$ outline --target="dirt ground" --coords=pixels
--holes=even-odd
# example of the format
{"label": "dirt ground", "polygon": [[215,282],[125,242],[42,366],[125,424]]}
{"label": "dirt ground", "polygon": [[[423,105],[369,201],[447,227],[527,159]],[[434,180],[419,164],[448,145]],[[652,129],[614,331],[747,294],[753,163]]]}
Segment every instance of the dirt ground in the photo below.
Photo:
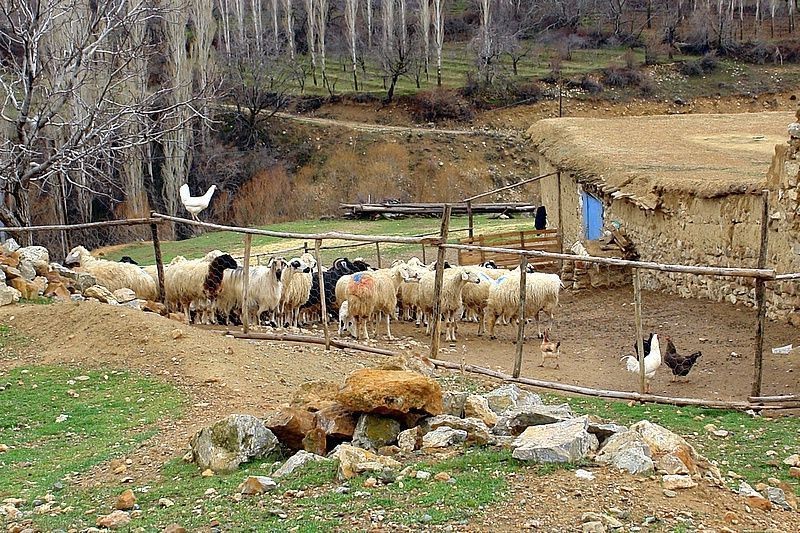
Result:
{"label": "dirt ground", "polygon": [[[155,477],[162,462],[185,453],[190,435],[210,422],[234,412],[262,415],[289,399],[299,384],[316,379],[340,380],[357,368],[385,363],[384,356],[338,350],[325,354],[323,347],[238,340],[223,336],[220,331],[191,327],[151,314],[90,302],[44,305],[22,305],[0,308],[0,321],[31,340],[13,356],[0,357],[0,369],[25,364],[45,363],[128,369],[168,381],[183,389],[192,401],[184,418],[163,422],[157,435],[133,453],[133,464],[128,474],[138,479]],[[510,480],[514,497],[491,512],[491,518],[471,523],[467,529],[504,531],[536,526],[545,531],[574,530],[582,512],[619,508],[642,520],[649,515],[676,525],[687,518],[679,512],[690,512],[696,526],[721,526],[725,508],[735,513],[739,524],[726,524],[735,530],[800,530],[800,517],[786,513],[746,513],[742,501],[730,492],[701,486],[681,493],[678,499],[666,501],[656,479],[636,479],[598,468],[598,480],[586,487],[568,471],[542,477],[519,474]],[[645,328],[671,335],[680,352],[702,350],[703,355],[686,383],[671,384],[668,368],[660,368],[652,392],[681,396],[728,399],[745,397],[750,389],[754,312],[749,309],[652,293],[644,293]],[[598,387],[636,390],[636,377],[624,371],[620,356],[632,352],[634,331],[630,290],[564,293],[556,331],[562,342],[561,366],[559,370],[538,368],[538,340],[527,344],[522,375]],[[461,324],[456,345],[445,345],[441,357],[510,371],[513,361],[515,332],[509,327],[501,328],[496,342],[475,336],[477,324]],[[776,357],[767,351],[764,370],[764,393],[797,392],[798,353]],[[410,324],[395,324],[394,332],[399,341],[374,343],[398,350],[425,353],[425,338]],[[766,335],[766,348],[796,342],[797,332],[791,326],[769,323]],[[96,484],[114,479],[104,470],[85,477]]]}

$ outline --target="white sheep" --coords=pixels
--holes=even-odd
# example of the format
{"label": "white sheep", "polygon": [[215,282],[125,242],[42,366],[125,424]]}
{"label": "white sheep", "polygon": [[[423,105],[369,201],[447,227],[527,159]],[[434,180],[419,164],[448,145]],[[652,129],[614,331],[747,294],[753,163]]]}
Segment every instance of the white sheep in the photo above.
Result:
{"label": "white sheep", "polygon": [[[156,284],[158,284],[158,276],[157,265],[148,265],[141,267],[148,275],[152,277]],[[164,270],[174,265],[188,260],[183,256],[178,255],[173,258],[169,263],[164,265]]]}
{"label": "white sheep", "polygon": [[488,268],[487,267],[472,267],[479,277],[481,282],[477,284],[467,283],[462,290],[462,298],[467,320],[478,322],[478,335],[484,334],[484,312],[487,304],[490,288],[494,282],[509,271],[493,268]]}
{"label": "white sheep", "polygon": [[[440,314],[446,325],[446,341],[456,341],[456,318],[460,316],[463,308],[462,291],[466,283],[480,284],[480,278],[473,268],[466,267],[457,267],[444,270],[442,283],[441,296]],[[433,317],[433,310],[435,302],[435,272],[428,271],[420,280],[419,295],[420,308],[429,317]],[[433,326],[433,320],[428,320],[428,334]]]}
{"label": "white sheep", "polygon": [[282,274],[282,280],[283,288],[279,305],[279,313],[282,326],[287,324],[291,327],[298,327],[299,320],[300,308],[309,298],[312,283],[311,270],[310,266],[299,258],[294,258],[289,261]]}
{"label": "white sheep", "polygon": [[362,330],[364,339],[368,340],[367,323],[371,317],[376,316],[376,322],[381,314],[385,317],[387,338],[393,340],[390,328],[390,321],[396,312],[398,287],[413,274],[406,264],[400,263],[388,269],[381,269],[374,271],[357,272],[351,275],[346,287],[346,300],[348,304],[349,314],[355,321],[356,335],[357,340],[361,338]]}
{"label": "white sheep", "polygon": [[[254,266],[250,268],[248,295],[249,324],[260,324],[261,318],[265,312],[275,313],[279,306],[283,288],[281,279],[286,263],[282,258],[271,258],[266,266]],[[232,311],[241,310],[243,301],[244,269],[240,267],[234,270],[226,270],[224,274],[221,288],[216,303],[216,309],[227,319]]]}
{"label": "white sheep", "polygon": [[407,264],[408,266],[415,275],[404,282],[400,287],[398,293],[398,300],[404,320],[415,320],[416,325],[420,326],[423,315],[419,305],[419,281],[428,271],[427,267],[416,257],[412,257]]}
{"label": "white sheep", "polygon": [[[549,321],[554,322],[554,314],[559,302],[559,292],[563,285],[558,275],[534,272],[526,274],[526,289],[525,316],[536,321],[538,334],[541,338],[541,327],[539,317],[539,313],[543,311],[549,315]],[[491,339],[495,339],[494,329],[497,318],[503,316],[510,319],[517,318],[519,311],[519,304],[520,273],[518,268],[497,279],[491,286],[484,315],[486,326]]]}
{"label": "white sheep", "polygon": [[98,284],[103,286],[112,292],[119,289],[126,288],[133,290],[137,297],[146,300],[155,300],[158,296],[158,288],[152,277],[150,276],[138,265],[95,258],[84,246],[77,246],[71,250],[64,261],[64,265],[71,268],[76,268],[92,275],[96,280]]}
{"label": "white sheep", "polygon": [[357,337],[357,334],[354,320],[349,313],[349,303],[345,300],[339,307],[339,326],[338,333],[341,337],[345,332],[353,337]]}
{"label": "white sheep", "polygon": [[187,324],[190,320],[190,310],[193,305],[196,310],[205,309],[215,300],[223,279],[225,269],[236,268],[236,263],[232,257],[218,250],[207,253],[202,259],[190,260],[177,263],[164,271],[166,297],[165,300],[168,307],[184,312]]}

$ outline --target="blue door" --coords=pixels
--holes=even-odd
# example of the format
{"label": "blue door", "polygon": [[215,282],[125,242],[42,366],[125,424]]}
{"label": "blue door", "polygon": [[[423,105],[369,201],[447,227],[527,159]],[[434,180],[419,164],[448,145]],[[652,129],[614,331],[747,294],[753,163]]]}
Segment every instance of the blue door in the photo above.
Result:
{"label": "blue door", "polygon": [[583,208],[583,213],[584,235],[587,240],[595,240],[600,239],[603,235],[603,204],[599,199],[584,191],[582,192]]}

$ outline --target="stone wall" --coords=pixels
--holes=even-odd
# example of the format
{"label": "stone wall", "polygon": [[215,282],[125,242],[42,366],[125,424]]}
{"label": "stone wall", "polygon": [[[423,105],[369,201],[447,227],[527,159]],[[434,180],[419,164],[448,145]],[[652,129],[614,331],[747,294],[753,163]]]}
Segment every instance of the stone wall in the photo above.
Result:
{"label": "stone wall", "polygon": [[[756,267],[758,254],[762,200],[759,194],[738,194],[715,198],[699,198],[687,193],[663,194],[661,204],[657,210],[644,210],[625,199],[613,199],[607,195],[598,195],[605,204],[604,221],[606,226],[616,221],[635,243],[642,260],[673,264],[731,267]],[[785,147],[778,145],[767,183],[773,191],[770,206],[769,245],[767,266],[780,273],[800,272],[800,191],[797,161],[787,160]],[[650,271],[642,271],[643,287],[650,290],[663,290],[680,296],[754,305],[754,283],[753,279],[713,277]],[[582,218],[580,196],[581,186],[572,174],[561,172],[563,235],[566,250],[577,240],[583,240]],[[768,284],[768,315],[772,318],[785,317],[800,307],[800,282],[774,282]],[[541,199],[551,215],[551,226],[557,226],[557,180],[555,176],[541,180]],[[585,285],[571,269],[565,276],[576,279],[578,288]],[[554,170],[549,162],[540,160],[542,172]]]}

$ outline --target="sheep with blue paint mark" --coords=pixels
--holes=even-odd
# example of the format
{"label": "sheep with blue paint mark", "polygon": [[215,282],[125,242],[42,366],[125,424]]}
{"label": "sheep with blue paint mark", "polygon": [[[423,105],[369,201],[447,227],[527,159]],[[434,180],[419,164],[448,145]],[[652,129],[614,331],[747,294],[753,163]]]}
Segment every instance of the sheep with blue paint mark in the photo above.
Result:
{"label": "sheep with blue paint mark", "polygon": [[[494,329],[496,321],[500,317],[511,319],[517,318],[519,313],[520,299],[520,272],[518,268],[505,274],[499,278],[491,285],[485,310],[484,317],[490,338],[495,339]],[[538,335],[542,336],[539,316],[540,312],[548,313],[550,322],[554,322],[554,315],[559,302],[559,293],[563,285],[560,278],[557,274],[550,274],[534,272],[526,274],[526,286],[525,317],[536,320]]]}

